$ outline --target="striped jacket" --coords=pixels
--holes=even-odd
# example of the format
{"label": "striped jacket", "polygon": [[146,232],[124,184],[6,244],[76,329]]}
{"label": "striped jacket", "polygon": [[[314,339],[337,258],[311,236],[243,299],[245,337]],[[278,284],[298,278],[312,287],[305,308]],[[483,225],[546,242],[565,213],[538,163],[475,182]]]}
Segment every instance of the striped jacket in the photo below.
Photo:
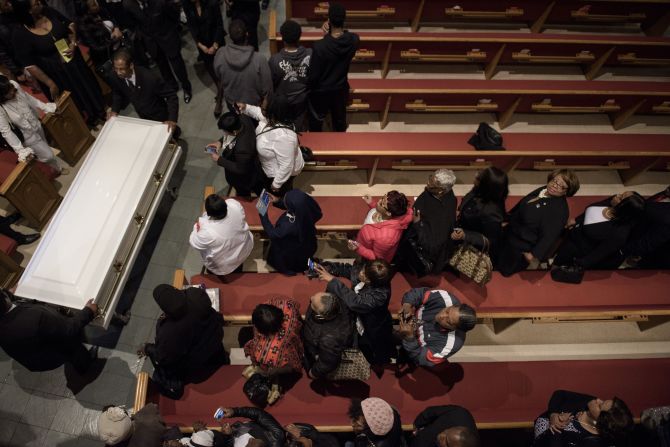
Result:
{"label": "striped jacket", "polygon": [[435,320],[435,316],[444,308],[460,304],[460,301],[443,290],[433,290],[425,287],[412,289],[403,296],[403,304],[408,303],[415,307],[415,315],[417,322],[414,338],[402,340],[403,346],[407,353],[418,365],[431,367],[441,363],[461,349],[465,340],[465,332],[458,330],[453,331],[442,328]]}

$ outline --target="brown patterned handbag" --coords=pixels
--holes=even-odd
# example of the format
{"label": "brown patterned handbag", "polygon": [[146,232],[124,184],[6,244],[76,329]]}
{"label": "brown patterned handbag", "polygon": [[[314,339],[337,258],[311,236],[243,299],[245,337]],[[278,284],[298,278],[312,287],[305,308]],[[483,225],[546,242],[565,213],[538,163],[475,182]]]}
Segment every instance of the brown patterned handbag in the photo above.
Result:
{"label": "brown patterned handbag", "polygon": [[352,380],[367,381],[371,375],[370,365],[361,351],[355,348],[349,348],[342,351],[341,361],[336,370],[328,374],[327,378],[334,381],[347,380]]}
{"label": "brown patterned handbag", "polygon": [[449,260],[449,265],[464,275],[471,279],[480,286],[483,286],[491,280],[493,267],[488,253],[489,247],[489,242],[487,238],[482,235],[484,241],[482,250],[477,249],[473,245],[463,242]]}

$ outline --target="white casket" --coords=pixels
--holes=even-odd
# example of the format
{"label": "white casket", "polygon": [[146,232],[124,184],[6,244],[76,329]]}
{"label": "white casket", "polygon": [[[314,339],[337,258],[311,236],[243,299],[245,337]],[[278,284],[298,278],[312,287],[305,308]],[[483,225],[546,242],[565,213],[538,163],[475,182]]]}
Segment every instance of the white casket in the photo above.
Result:
{"label": "white casket", "polygon": [[16,294],[23,297],[81,310],[89,299],[93,298],[99,307],[101,314],[95,323],[108,327],[120,295],[160,201],[181,154],[181,149],[170,142],[170,134],[166,125],[158,122],[124,117],[117,117],[107,122],[89,151],[86,159],[42,237],[36,250],[19,282]]}

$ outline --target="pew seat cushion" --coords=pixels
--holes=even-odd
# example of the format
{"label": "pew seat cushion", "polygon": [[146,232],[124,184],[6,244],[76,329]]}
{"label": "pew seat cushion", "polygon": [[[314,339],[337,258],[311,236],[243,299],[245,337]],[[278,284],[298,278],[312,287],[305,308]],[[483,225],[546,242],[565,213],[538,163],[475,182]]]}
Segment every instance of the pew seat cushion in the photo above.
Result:
{"label": "pew seat cushion", "polygon": [[[400,310],[402,297],[411,287],[426,287],[447,290],[463,302],[473,306],[482,317],[518,318],[550,316],[564,313],[568,314],[593,313],[605,315],[609,313],[656,313],[670,315],[670,300],[665,286],[670,283],[670,270],[617,270],[613,271],[586,271],[582,284],[577,285],[554,282],[547,271],[525,271],[507,278],[495,272],[486,287],[480,287],[468,279],[448,273],[417,278],[411,275],[398,273],[393,277],[391,285],[392,293],[389,309],[394,316]],[[227,322],[247,323],[255,306],[273,298],[289,298],[297,300],[304,314],[312,295],[325,290],[325,283],[299,275],[289,277],[278,273],[246,273],[228,275],[223,282],[214,275],[196,275],[191,278],[191,284],[204,284],[209,288],[220,288],[220,309]]]}
{"label": "pew seat cushion", "polygon": [[[567,361],[446,363],[430,370],[419,368],[399,378],[395,377],[393,367],[387,367],[379,379],[374,373],[367,382],[318,383],[303,376],[279,401],[267,410],[283,425],[299,421],[313,424],[325,430],[347,430],[351,427],[347,414],[350,398],[380,397],[399,410],[403,424],[410,424],[419,413],[428,406],[457,404],[468,408],[481,428],[531,426],[534,418],[545,410],[549,398],[556,389],[575,390],[595,395],[604,399],[616,395],[625,401],[636,416],[647,407],[666,405],[670,400],[670,389],[667,385],[667,377],[670,372],[670,358],[655,359]],[[194,421],[201,420],[214,426],[213,413],[218,406],[234,407],[251,405],[242,390],[245,379],[241,375],[244,366],[224,366],[205,382],[187,385],[182,399],[176,401],[154,395],[149,399],[158,402],[160,413],[168,425],[191,426]]]}
{"label": "pew seat cushion", "polygon": [[[5,181],[11,174],[14,169],[15,169],[18,162],[18,157],[16,153],[11,150],[4,149],[6,150],[0,150],[0,183]],[[52,182],[59,174],[54,168],[44,163],[38,161],[34,161],[37,169],[41,172]]]}
{"label": "pew seat cushion", "polygon": [[1,251],[8,255],[12,255],[14,252],[18,244],[15,240],[7,236],[0,234],[0,251]]}

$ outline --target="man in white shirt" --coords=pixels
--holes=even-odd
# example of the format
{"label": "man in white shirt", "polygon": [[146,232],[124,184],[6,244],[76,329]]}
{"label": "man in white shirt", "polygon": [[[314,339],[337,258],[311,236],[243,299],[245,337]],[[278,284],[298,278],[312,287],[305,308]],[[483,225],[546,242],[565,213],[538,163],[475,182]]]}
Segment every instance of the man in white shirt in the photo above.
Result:
{"label": "man in white shirt", "polygon": [[219,276],[229,274],[238,268],[250,254],[253,248],[253,237],[246,222],[243,208],[239,202],[233,199],[226,199],[216,194],[212,194],[205,199],[205,212],[196,222],[189,239],[190,245],[200,252],[204,265],[208,271]]}

